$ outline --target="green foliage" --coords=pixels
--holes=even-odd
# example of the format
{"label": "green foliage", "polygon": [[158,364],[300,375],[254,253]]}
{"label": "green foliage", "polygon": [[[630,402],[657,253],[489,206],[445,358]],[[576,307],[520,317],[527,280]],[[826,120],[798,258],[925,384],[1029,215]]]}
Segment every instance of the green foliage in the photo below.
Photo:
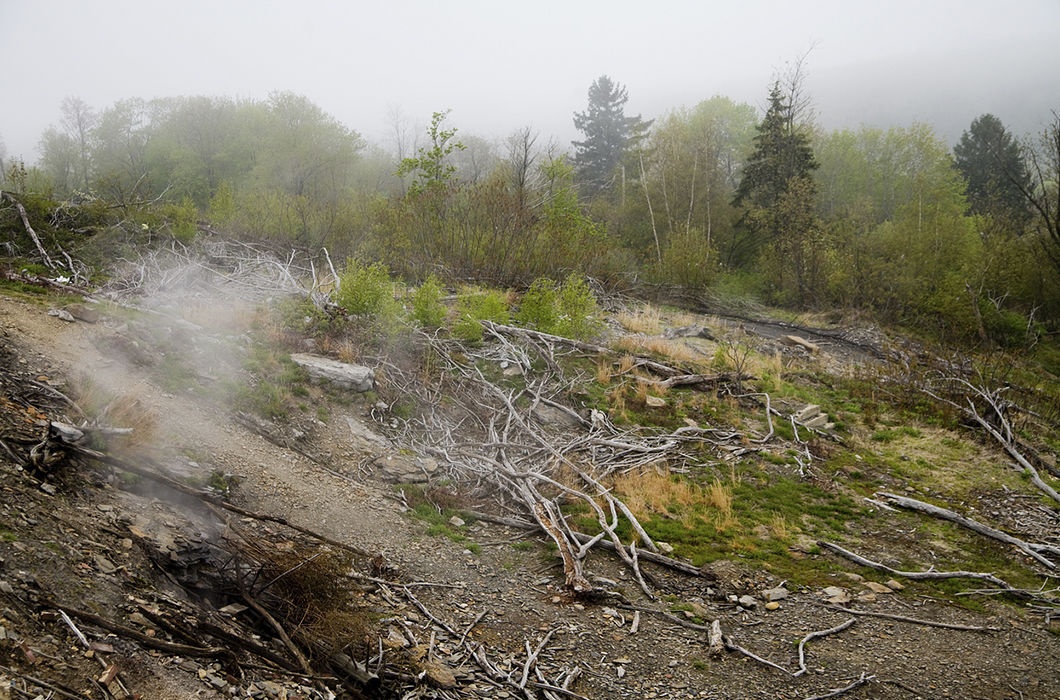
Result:
{"label": "green foliage", "polygon": [[443,290],[435,277],[431,276],[412,294],[412,316],[420,324],[427,327],[440,327],[444,322],[448,311],[442,300],[443,296]]}
{"label": "green foliage", "polygon": [[458,302],[458,320],[454,326],[453,331],[454,335],[464,341],[473,343],[482,341],[483,329],[479,321],[486,320],[504,324],[508,323],[510,316],[506,297],[503,293],[496,291],[471,290],[460,295]]}
{"label": "green foliage", "polygon": [[953,150],[956,167],[966,179],[968,200],[973,212],[985,215],[993,215],[1011,222],[1017,230],[1023,229],[1032,217],[1023,193],[1031,190],[1031,177],[1027,170],[1019,144],[998,118],[991,114],[983,114],[974,120]]}
{"label": "green foliage", "polygon": [[530,287],[520,300],[520,308],[516,315],[516,321],[524,326],[547,333],[553,333],[559,318],[558,290],[555,282],[546,278],[539,278],[532,283]]}
{"label": "green foliage", "polygon": [[1023,314],[1017,311],[1004,308],[999,304],[986,299],[980,299],[978,305],[984,329],[988,338],[1003,348],[1016,348],[1029,346],[1038,338],[1042,330],[1038,324],[1034,324]]}
{"label": "green foliage", "polygon": [[212,197],[210,198],[207,210],[207,216],[211,222],[222,226],[228,224],[233,218],[236,212],[236,203],[234,191],[228,181],[221,181],[218,185]]}
{"label": "green foliage", "polygon": [[287,353],[256,344],[244,364],[244,368],[252,377],[250,382],[241,383],[234,387],[233,402],[236,408],[273,420],[283,419],[289,415],[297,404],[295,397],[308,393],[303,389],[310,379],[304,369],[293,361]]}
{"label": "green foliage", "polygon": [[347,262],[344,272],[340,275],[340,287],[336,294],[336,302],[352,315],[363,315],[382,320],[396,319],[399,307],[394,297],[394,284],[390,276],[388,268],[385,264],[378,262],[367,265],[351,257]]}
{"label": "green foliage", "polygon": [[583,276],[571,273],[561,286],[546,278],[536,280],[522,298],[516,320],[523,325],[547,333],[578,339],[585,339],[597,334],[602,326],[596,316],[597,302]]}
{"label": "green foliage", "polygon": [[185,197],[179,205],[175,204],[167,205],[162,209],[162,215],[166,219],[173,236],[178,240],[184,243],[189,243],[195,238],[197,231],[198,208],[190,198]]}
{"label": "green foliage", "polygon": [[807,131],[793,121],[793,106],[785,101],[779,83],[775,83],[770,93],[768,109],[763,120],[756,128],[758,133],[754,138],[754,150],[743,168],[743,174],[733,201],[738,205],[745,204],[755,207],[768,208],[774,206],[789,188],[788,183],[792,178],[807,178],[818,165],[811,147]]}
{"label": "green foliage", "polygon": [[455,179],[456,167],[449,162],[448,157],[455,151],[464,150],[465,146],[455,139],[457,128],[443,129],[442,125],[451,110],[440,112],[434,112],[427,134],[431,142],[430,147],[420,147],[416,156],[403,159],[396,173],[399,178],[410,174],[414,177],[409,189],[409,195],[414,196],[433,190],[444,189],[449,182]]}

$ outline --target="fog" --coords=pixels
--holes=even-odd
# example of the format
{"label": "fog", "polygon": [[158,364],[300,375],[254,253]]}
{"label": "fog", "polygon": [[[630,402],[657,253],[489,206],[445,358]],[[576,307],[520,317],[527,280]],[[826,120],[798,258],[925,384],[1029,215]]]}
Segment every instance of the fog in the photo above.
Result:
{"label": "fog", "polygon": [[541,0],[521,3],[489,1],[300,2],[189,0],[178,3],[107,0],[0,0],[0,40],[6,64],[0,75],[0,135],[8,154],[35,161],[37,140],[47,124],[59,122],[61,99],[77,95],[98,111],[119,99],[201,94],[261,98],[278,89],[302,94],[366,137],[385,145],[397,112],[413,124],[425,124],[434,110],[453,109],[449,122],[464,132],[495,139],[527,124],[565,145],[576,136],[571,114],[585,108],[588,84],[605,72],[629,89],[627,111],[649,117],[720,94],[762,107],[772,79],[791,61],[805,55],[806,83],[822,128],[902,125],[925,120],[951,143],[979,113],[994,112],[1017,136],[1037,131],[1060,104],[1059,2],[1047,0],[856,3],[837,1],[716,3]]}

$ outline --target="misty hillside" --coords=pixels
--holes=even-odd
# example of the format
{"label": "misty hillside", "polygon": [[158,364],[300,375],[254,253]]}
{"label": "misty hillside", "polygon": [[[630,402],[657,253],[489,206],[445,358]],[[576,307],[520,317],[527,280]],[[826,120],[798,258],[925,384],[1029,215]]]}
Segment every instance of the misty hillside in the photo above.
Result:
{"label": "misty hillside", "polygon": [[278,92],[265,101],[205,97],[122,101],[98,113],[76,98],[65,103],[65,126],[48,129],[41,163],[8,167],[2,195],[0,465],[5,471],[0,690],[74,697],[719,697],[937,697],[940,686],[961,697],[1056,696],[1059,413],[1055,125],[1032,147],[1021,145],[995,116],[976,118],[952,152],[926,126],[820,133],[801,122],[809,108],[797,73],[771,87],[765,114],[721,96],[652,120],[626,113],[627,89],[605,75],[592,82],[572,153],[541,144],[530,128],[511,135],[503,151],[468,137],[441,111],[399,158],[373,147],[303,96]]}
{"label": "misty hillside", "polygon": [[1060,107],[1041,69],[1056,51],[1044,31],[1056,9],[1028,0],[998,11],[980,2],[849,10],[772,8],[761,17],[737,8],[597,6],[481,7],[473,23],[458,6],[338,7],[310,1],[296,13],[262,3],[190,4],[170,18],[149,7],[104,4],[88,19],[81,4],[3,4],[0,33],[13,57],[40,60],[33,70],[2,71],[19,106],[0,116],[0,235],[0,698],[804,698],[1056,698],[1060,693]]}

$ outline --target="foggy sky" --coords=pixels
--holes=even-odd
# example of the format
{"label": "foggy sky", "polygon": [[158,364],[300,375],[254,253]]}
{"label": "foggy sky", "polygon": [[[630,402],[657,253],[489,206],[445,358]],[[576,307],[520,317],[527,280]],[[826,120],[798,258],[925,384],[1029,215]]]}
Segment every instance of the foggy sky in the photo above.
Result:
{"label": "foggy sky", "polygon": [[1038,131],[1060,105],[1060,3],[1056,0],[978,0],[741,2],[589,0],[474,0],[358,2],[235,0],[0,0],[0,40],[5,64],[0,73],[0,135],[8,154],[35,161],[37,140],[45,127],[59,121],[62,98],[78,95],[98,111],[123,98],[207,95],[262,99],[277,89],[303,94],[351,128],[385,146],[390,132],[388,114],[398,108],[413,124],[427,124],[432,112],[452,108],[450,123],[464,133],[497,139],[527,124],[567,146],[576,135],[572,113],[585,109],[588,84],[605,72],[630,90],[627,112],[650,118],[719,94],[762,107],[774,76],[790,61],[806,53],[807,86],[822,127],[907,125],[918,120],[930,123],[951,144],[978,114],[992,111],[1018,136]]}

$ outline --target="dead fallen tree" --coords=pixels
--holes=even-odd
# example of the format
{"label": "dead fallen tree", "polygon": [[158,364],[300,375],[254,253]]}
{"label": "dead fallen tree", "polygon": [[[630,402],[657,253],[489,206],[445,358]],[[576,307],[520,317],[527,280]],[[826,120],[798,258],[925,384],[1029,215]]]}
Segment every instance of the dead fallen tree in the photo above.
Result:
{"label": "dead fallen tree", "polygon": [[[955,408],[963,415],[976,424],[997,441],[1016,462],[1020,470],[1027,474],[1036,487],[1056,502],[1060,504],[1060,493],[1044,481],[1035,467],[1021,451],[1017,443],[1011,423],[1007,415],[1007,409],[1013,405],[1002,398],[1001,394],[1005,391],[1004,387],[994,390],[989,390],[958,377],[948,377],[936,381],[935,385],[946,385],[958,387],[963,395],[964,402],[945,396],[936,387],[922,389],[930,396]],[[986,409],[982,410],[975,405],[977,400],[985,404]]]}
{"label": "dead fallen tree", "polygon": [[911,498],[884,492],[875,495],[886,501],[903,508],[919,512],[954,523],[984,536],[1015,547],[1050,570],[1055,570],[1058,566],[1041,552],[1046,552],[1055,556],[1060,554],[1060,547],[1036,543],[1029,543],[1009,534],[941,507]]}
{"label": "dead fallen tree", "polygon": [[932,570],[921,572],[903,572],[879,562],[855,554],[837,544],[818,539],[817,545],[825,548],[836,554],[861,566],[867,566],[883,573],[919,581],[933,581],[951,578],[967,578],[992,583],[1000,588],[1013,593],[1019,592],[1007,582],[991,574],[975,572],[939,572]]}
{"label": "dead fallen tree", "polygon": [[[717,450],[719,462],[756,449],[773,434],[761,438],[705,426],[684,426],[673,431],[617,429],[599,410],[584,414],[569,407],[566,394],[577,380],[567,380],[555,359],[559,352],[612,353],[605,347],[485,321],[482,326],[498,341],[476,349],[431,335],[421,334],[432,356],[442,359],[437,375],[430,382],[404,375],[400,368],[387,366],[387,377],[392,387],[419,397],[422,414],[398,423],[401,441],[444,464],[448,476],[471,492],[487,494],[503,508],[520,514],[556,544],[563,565],[566,588],[577,595],[591,592],[583,564],[591,551],[603,547],[618,555],[648,598],[655,597],[641,568],[645,560],[697,576],[700,570],[663,554],[628,505],[606,485],[613,475],[639,469],[678,468],[702,456],[696,454],[704,444]],[[735,378],[727,375],[697,375],[645,359],[644,366],[670,385],[711,386],[720,389]],[[483,368],[491,364],[518,367],[525,387],[517,389],[492,379]],[[581,533],[570,522],[565,507],[578,503],[596,523],[596,534]],[[530,357],[534,352],[546,359],[547,370],[531,373]],[[440,391],[459,400],[447,409],[436,398]],[[618,533],[624,529],[632,533],[624,542]]]}

